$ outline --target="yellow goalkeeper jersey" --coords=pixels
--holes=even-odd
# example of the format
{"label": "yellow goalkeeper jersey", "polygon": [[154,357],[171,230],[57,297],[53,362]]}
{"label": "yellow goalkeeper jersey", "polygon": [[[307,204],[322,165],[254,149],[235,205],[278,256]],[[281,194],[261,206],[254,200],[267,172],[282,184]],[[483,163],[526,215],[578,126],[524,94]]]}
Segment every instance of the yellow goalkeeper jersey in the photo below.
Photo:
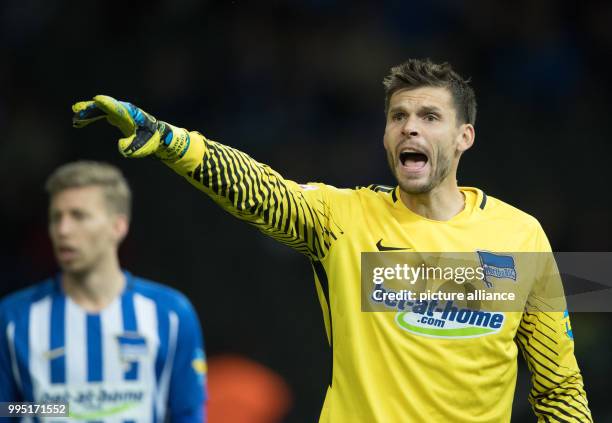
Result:
{"label": "yellow goalkeeper jersey", "polygon": [[398,312],[363,312],[361,308],[361,253],[393,250],[473,252],[477,250],[529,252],[550,251],[550,246],[538,222],[532,217],[474,188],[461,188],[466,200],[465,209],[448,221],[433,221],[416,214],[403,204],[396,188],[376,187],[341,189],[318,183],[300,184],[285,179],[271,168],[232,148],[206,139],[198,133],[190,132],[191,144],[184,158],[169,165],[231,214],[253,225],[266,234],[303,253],[311,260],[328,339],[333,353],[332,375],[320,418],[322,423],[467,422],[509,422],[517,372],[517,356],[520,348],[532,373],[532,388],[528,398],[539,421],[592,422],[580,372],[574,356],[573,341],[567,314],[562,312],[531,313],[523,312],[496,313],[494,329],[485,335],[474,337],[432,336],[407,329]]}

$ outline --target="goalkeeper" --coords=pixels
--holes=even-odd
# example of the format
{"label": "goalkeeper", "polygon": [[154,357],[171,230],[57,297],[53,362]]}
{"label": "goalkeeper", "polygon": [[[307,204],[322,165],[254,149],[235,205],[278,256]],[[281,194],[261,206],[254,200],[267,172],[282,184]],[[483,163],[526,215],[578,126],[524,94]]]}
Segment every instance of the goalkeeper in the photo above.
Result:
{"label": "goalkeeper", "polygon": [[457,169],[461,155],[473,145],[475,135],[476,99],[471,86],[448,65],[412,59],[394,68],[384,82],[386,94],[384,145],[389,165],[399,185],[394,188],[373,185],[367,188],[341,189],[319,183],[297,184],[240,151],[155,119],[133,105],[105,96],[74,104],[74,126],[81,127],[103,118],[123,132],[118,148],[125,157],[156,156],[230,213],[307,256],[311,262],[328,338],[333,354],[333,370],[319,422],[510,422],[513,394],[516,381],[518,348],[522,351],[532,373],[532,388],[528,398],[539,421],[592,422],[581,375],[574,355],[573,338],[567,315],[561,311],[540,313],[518,312],[501,314],[497,329],[479,337],[428,336],[427,332],[407,331],[395,314],[361,312],[360,253],[391,250],[428,251],[551,251],[549,243],[537,220],[478,189],[457,186]]}

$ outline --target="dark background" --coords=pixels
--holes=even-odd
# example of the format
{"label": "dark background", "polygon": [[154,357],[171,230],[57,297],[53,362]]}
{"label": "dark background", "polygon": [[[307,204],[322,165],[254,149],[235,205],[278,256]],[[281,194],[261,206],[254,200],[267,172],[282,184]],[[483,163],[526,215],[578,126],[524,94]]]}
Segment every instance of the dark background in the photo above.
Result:
{"label": "dark background", "polygon": [[[130,235],[122,248],[122,264],[134,273],[175,286],[185,292],[196,306],[204,328],[207,353],[238,352],[262,362],[283,375],[293,389],[296,404],[286,422],[313,422],[318,417],[329,375],[330,359],[308,262],[297,253],[270,240],[221,211],[210,200],[153,159],[124,161],[115,150],[119,131],[102,124],[78,131],[71,128],[71,103],[102,93],[137,104],[157,117],[242,149],[297,182],[323,181],[340,187],[394,182],[386,166],[382,140],[384,125],[382,80],[391,66],[413,56],[451,62],[462,75],[472,78],[479,103],[476,144],[461,160],[459,184],[477,187],[538,217],[556,251],[611,251],[609,180],[611,82],[609,60],[612,47],[612,2],[437,0],[427,2],[322,0],[250,1],[151,0],[134,2],[3,0],[0,4],[0,162],[1,192],[0,295],[26,286],[56,271],[46,232],[47,199],[43,189],[44,180],[56,166],[75,159],[105,160],[122,167],[134,190],[134,217]],[[612,375],[609,315],[581,313],[572,315],[578,355],[595,421],[612,421],[608,382]],[[521,363],[513,422],[535,421],[527,403],[528,373]]]}

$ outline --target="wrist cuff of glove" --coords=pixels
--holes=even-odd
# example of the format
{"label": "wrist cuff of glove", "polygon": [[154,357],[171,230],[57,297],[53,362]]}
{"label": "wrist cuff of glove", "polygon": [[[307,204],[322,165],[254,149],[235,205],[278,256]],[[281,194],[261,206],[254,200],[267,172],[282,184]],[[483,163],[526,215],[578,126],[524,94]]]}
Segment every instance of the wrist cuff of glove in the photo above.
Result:
{"label": "wrist cuff of glove", "polygon": [[172,162],[181,159],[187,152],[190,146],[190,137],[188,131],[185,129],[176,127],[160,120],[158,128],[160,135],[160,145],[156,152],[156,156],[163,160]]}

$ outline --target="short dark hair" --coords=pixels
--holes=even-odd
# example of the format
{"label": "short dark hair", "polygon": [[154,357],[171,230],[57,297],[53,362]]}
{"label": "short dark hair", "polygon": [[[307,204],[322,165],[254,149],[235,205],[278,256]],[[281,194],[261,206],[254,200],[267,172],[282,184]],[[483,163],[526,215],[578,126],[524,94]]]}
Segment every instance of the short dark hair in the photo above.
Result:
{"label": "short dark hair", "polygon": [[383,81],[385,88],[385,114],[387,113],[391,96],[400,89],[414,89],[425,86],[443,87],[449,90],[454,100],[458,121],[464,123],[475,124],[477,108],[475,93],[469,82],[453,70],[450,64],[446,62],[438,64],[426,59],[410,59],[405,62],[391,68],[391,72]]}
{"label": "short dark hair", "polygon": [[97,186],[101,188],[107,205],[111,211],[125,215],[129,220],[131,213],[131,191],[127,182],[121,171],[116,167],[107,163],[92,161],[78,161],[65,164],[56,169],[48,178],[45,185],[46,190],[51,197],[66,189],[93,186]]}

